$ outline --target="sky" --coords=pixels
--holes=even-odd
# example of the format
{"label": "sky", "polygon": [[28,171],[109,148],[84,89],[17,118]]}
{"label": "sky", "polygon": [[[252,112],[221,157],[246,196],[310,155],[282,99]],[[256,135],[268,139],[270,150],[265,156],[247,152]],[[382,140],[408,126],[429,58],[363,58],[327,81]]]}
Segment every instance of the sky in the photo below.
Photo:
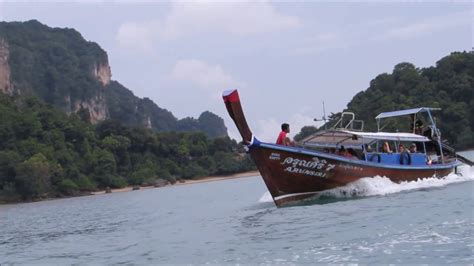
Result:
{"label": "sky", "polygon": [[107,52],[112,72],[112,79],[120,82],[140,98],[148,97],[161,107],[169,110],[178,118],[197,117],[207,109],[223,118],[232,138],[240,140],[237,130],[227,113],[221,97],[223,90],[238,89],[250,128],[260,140],[274,142],[280,130],[280,124],[286,122],[290,124],[293,136],[305,125],[321,126],[321,122],[312,121],[323,116],[322,101],[325,103],[326,114],[342,111],[355,94],[368,88],[371,80],[381,73],[391,73],[395,64],[409,62],[420,68],[434,66],[438,60],[454,51],[472,51],[474,36],[474,1],[445,2],[375,1],[368,2],[290,1],[208,1],[204,2],[122,1],[31,2],[17,1],[12,2],[0,0],[0,21],[24,21],[35,19],[51,27],[75,28],[86,40],[96,42]]}

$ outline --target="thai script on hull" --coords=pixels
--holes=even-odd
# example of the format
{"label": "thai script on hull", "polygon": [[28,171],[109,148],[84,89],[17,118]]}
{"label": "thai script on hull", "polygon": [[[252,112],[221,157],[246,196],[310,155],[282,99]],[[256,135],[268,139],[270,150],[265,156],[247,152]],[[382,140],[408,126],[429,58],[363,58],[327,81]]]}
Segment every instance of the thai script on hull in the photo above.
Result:
{"label": "thai script on hull", "polygon": [[297,159],[290,157],[286,157],[281,164],[288,167],[285,168],[284,171],[288,172],[301,174],[313,176],[326,177],[326,173],[330,171],[335,168],[335,164],[331,164],[327,162],[327,161],[323,159],[321,161],[318,157],[313,157],[312,160],[307,160]]}

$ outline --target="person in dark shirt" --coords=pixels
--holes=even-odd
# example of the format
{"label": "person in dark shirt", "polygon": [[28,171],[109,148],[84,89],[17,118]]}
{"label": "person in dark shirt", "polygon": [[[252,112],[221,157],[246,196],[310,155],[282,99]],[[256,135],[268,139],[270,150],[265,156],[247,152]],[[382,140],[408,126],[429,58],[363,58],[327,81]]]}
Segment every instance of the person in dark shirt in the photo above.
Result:
{"label": "person in dark shirt", "polygon": [[414,133],[418,135],[423,135],[423,122],[421,120],[417,120],[415,123]]}
{"label": "person in dark shirt", "polygon": [[410,153],[417,153],[417,145],[414,143],[412,143],[409,148]]}
{"label": "person in dark shirt", "polygon": [[398,152],[401,153],[405,152],[407,150],[403,144],[399,144]]}

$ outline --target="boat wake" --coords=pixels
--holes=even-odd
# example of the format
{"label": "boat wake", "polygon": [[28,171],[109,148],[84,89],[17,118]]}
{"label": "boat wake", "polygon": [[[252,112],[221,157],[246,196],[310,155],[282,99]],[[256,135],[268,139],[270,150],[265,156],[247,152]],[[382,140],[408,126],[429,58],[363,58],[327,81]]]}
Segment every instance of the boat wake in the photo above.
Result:
{"label": "boat wake", "polygon": [[[386,177],[377,176],[361,178],[357,181],[342,187],[332,189],[320,192],[319,194],[312,199],[333,199],[337,200],[373,196],[378,196],[385,195],[407,191],[431,188],[442,187],[450,184],[469,181],[474,181],[474,167],[470,167],[464,165],[459,167],[459,174],[451,174],[443,178],[421,178],[416,181],[395,183]],[[273,202],[272,198],[268,190],[259,200],[259,202]]]}

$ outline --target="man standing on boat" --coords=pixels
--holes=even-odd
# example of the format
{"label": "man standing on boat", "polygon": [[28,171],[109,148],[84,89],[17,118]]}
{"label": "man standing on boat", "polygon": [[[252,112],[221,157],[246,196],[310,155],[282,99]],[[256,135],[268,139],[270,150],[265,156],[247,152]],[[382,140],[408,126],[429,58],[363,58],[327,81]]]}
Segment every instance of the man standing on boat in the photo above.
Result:
{"label": "man standing on boat", "polygon": [[290,131],[290,129],[289,124],[285,123],[284,122],[281,126],[281,130],[283,130],[280,132],[276,142],[276,144],[281,145],[289,146],[293,146],[295,145],[294,143],[287,135]]}

